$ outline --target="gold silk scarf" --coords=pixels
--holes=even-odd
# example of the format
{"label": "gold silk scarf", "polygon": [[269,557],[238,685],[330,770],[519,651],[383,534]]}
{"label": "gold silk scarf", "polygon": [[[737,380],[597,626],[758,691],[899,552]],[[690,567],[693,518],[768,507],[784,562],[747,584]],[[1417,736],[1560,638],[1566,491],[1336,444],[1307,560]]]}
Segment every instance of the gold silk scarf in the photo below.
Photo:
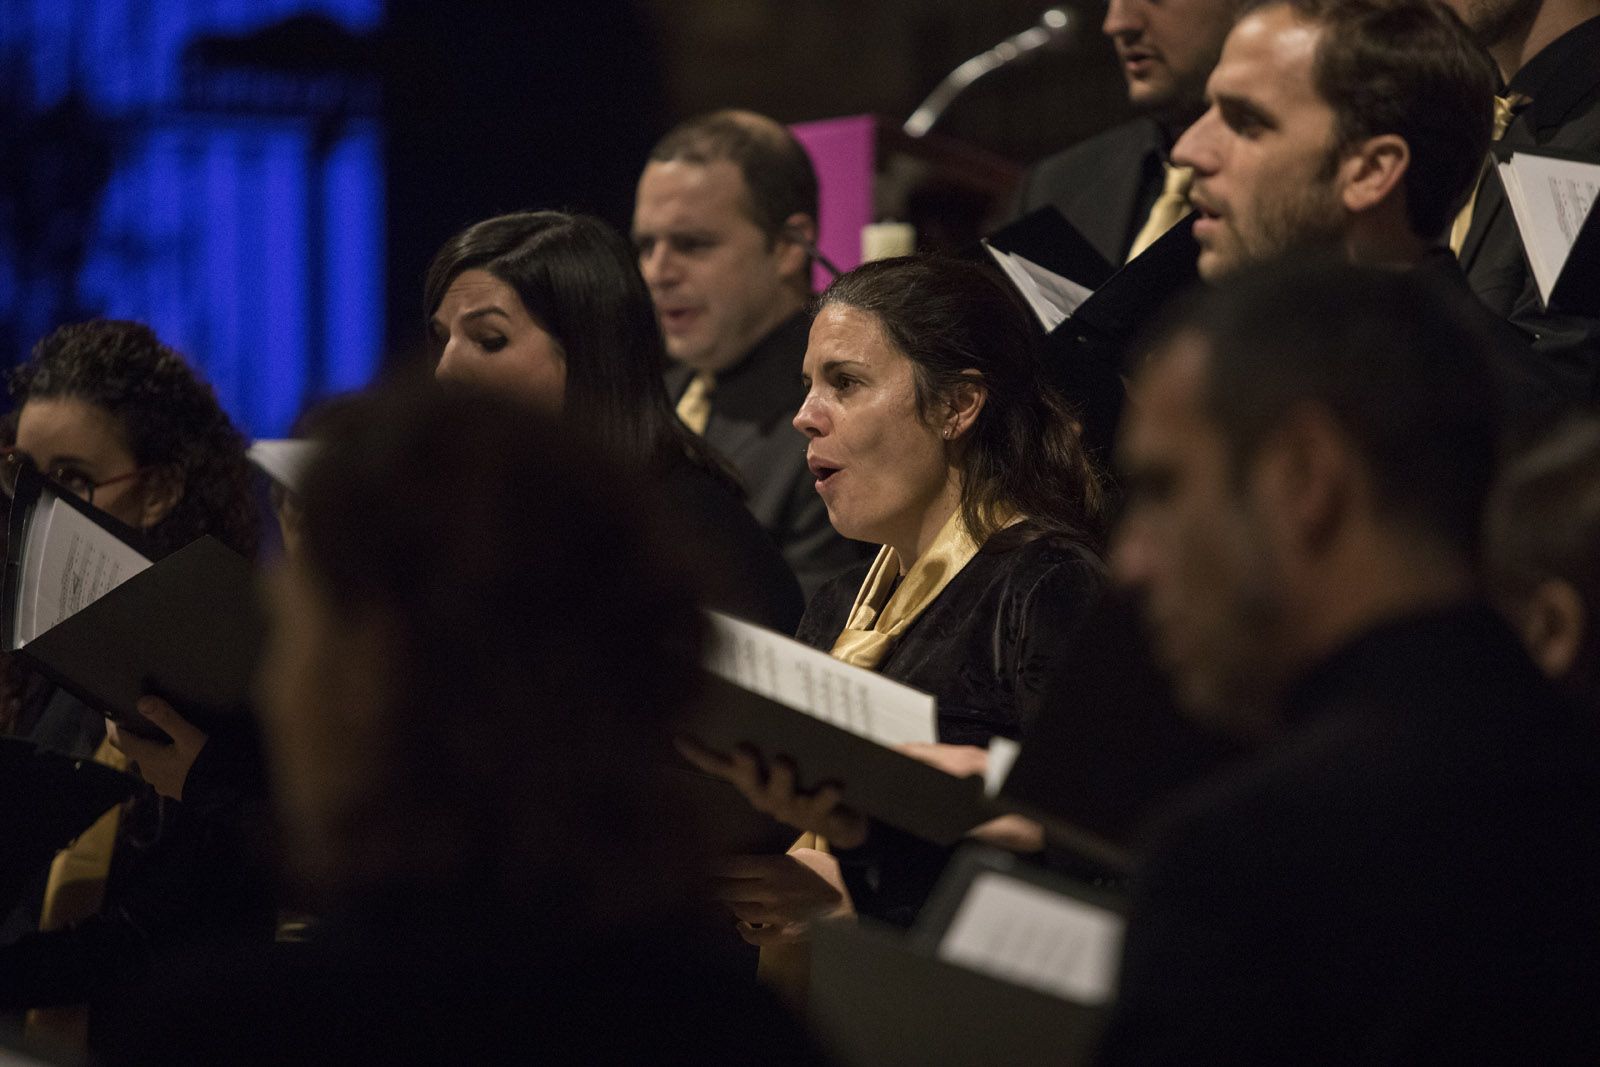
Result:
{"label": "gold silk scarf", "polygon": [[[904,568],[896,551],[888,546],[882,546],[857,595],[844,627],[829,653],[842,662],[875,671],[894,644],[976,554],[979,547],[971,537],[958,508],[945,523],[926,552],[910,568],[896,586]],[[1019,520],[1013,515],[1003,525],[1008,526]]]}
{"label": "gold silk scarf", "polygon": [[[858,593],[843,629],[829,653],[836,659],[869,670],[876,670],[895,643],[977,553],[980,546],[972,539],[958,507],[936,536],[931,546],[911,567],[896,587],[903,566],[897,553],[887,545],[881,548]],[[759,953],[758,978],[798,1010],[804,1009],[809,978],[810,944],[803,942],[764,946]],[[807,831],[787,851],[807,848],[828,852],[827,839]],[[1007,512],[1000,525],[1003,529],[1020,521],[1022,516]]]}

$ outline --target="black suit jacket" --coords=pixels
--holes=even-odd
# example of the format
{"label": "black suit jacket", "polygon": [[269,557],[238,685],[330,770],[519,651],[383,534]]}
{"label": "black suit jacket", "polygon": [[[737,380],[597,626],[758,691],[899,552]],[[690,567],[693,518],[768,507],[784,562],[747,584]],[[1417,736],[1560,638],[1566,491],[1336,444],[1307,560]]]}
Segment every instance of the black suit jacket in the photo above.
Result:
{"label": "black suit jacket", "polygon": [[1143,225],[1163,185],[1167,144],[1160,128],[1151,118],[1139,118],[1111,128],[1036,164],[1022,178],[1014,205],[1017,218],[1045,205],[1054,205],[1114,267],[1124,262],[1135,235]]}
{"label": "black suit jacket", "polygon": [[[765,338],[741,361],[718,376],[704,439],[735,468],[745,492],[745,505],[772,538],[800,584],[806,599],[828,580],[866,557],[870,547],[841,538],[832,527],[805,460],[806,439],[791,423],[806,395],[800,373],[809,332],[809,318],[798,313]],[[667,390],[675,405],[693,378],[692,368],[676,363],[666,373]]]}
{"label": "black suit jacket", "polygon": [[1139,872],[1125,944],[1120,996],[1101,1051],[1101,1064],[1231,1064],[1600,1063],[1600,851],[1600,765],[1593,727],[1563,706],[1503,623],[1487,608],[1463,605],[1374,627],[1305,675],[1284,703],[1288,732],[1244,766],[1204,786],[1173,812]]}
{"label": "black suit jacket", "polygon": [[[1460,257],[1473,290],[1493,310],[1533,335],[1535,352],[1550,363],[1552,375],[1562,382],[1564,394],[1575,402],[1600,403],[1600,319],[1545,312],[1522,250],[1521,238],[1500,181],[1492,175],[1483,182]],[[1514,119],[1501,142],[1503,147],[1534,146],[1593,152],[1600,151],[1600,20],[1599,16],[1568,32],[1531,60],[1512,80],[1508,89],[1529,94],[1533,102]]]}

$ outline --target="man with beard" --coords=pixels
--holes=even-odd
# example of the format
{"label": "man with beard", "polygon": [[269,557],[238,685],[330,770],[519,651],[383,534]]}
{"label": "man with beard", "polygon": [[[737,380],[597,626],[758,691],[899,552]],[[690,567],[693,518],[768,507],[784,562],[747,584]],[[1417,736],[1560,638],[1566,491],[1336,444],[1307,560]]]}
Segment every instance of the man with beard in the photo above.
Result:
{"label": "man with beard", "polygon": [[[1505,87],[1499,99],[1496,128],[1505,149],[1535,147],[1592,153],[1600,152],[1600,0],[1447,0],[1496,62]],[[1498,179],[1485,175],[1472,207],[1462,215],[1450,236],[1473,289],[1489,307],[1533,336],[1534,352],[1547,361],[1567,396],[1577,402],[1600,403],[1600,321],[1592,316],[1546,312],[1520,246],[1522,241]]]}
{"label": "man with beard", "polygon": [[1100,1055],[1104,1064],[1600,1063],[1600,855],[1600,757],[1589,716],[1577,716],[1541,676],[1508,626],[1479,599],[1472,566],[1496,449],[1496,406],[1486,343],[1428,277],[1331,264],[1309,269],[1271,263],[1204,292],[1160,339],[1135,382],[1119,458],[1130,496],[1112,556],[1116,577],[1140,593],[1160,653],[1186,706],[1257,745],[1255,756],[1192,792],[1162,819],[1136,875],[1117,1004]]}
{"label": "man with beard", "polygon": [[1132,105],[1144,114],[1039,162],[1024,178],[1016,202],[1018,216],[1049,204],[1056,207],[1110,263],[1120,263],[1144,248],[1187,211],[1188,170],[1172,167],[1167,158],[1175,137],[1204,109],[1203,90],[1232,21],[1237,0],[1109,0],[1102,28],[1115,47]]}
{"label": "man with beard", "polygon": [[1200,274],[1212,281],[1248,262],[1270,258],[1292,247],[1321,246],[1359,264],[1410,267],[1441,251],[1444,231],[1468,193],[1489,143],[1494,75],[1490,64],[1446,10],[1428,0],[1268,0],[1249,6],[1226,38],[1222,56],[1208,83],[1209,107],[1173,147],[1174,162],[1193,168]]}
{"label": "man with beard", "polygon": [[1460,314],[1476,318],[1495,341],[1497,372],[1511,402],[1515,438],[1546,422],[1561,401],[1547,361],[1535,358],[1525,335],[1472,299],[1459,266],[1445,244],[1446,230],[1468,195],[1490,141],[1495,74],[1488,59],[1446,8],[1432,0],[1255,0],[1235,23],[1208,84],[1209,108],[1174,145],[1173,161],[1195,170],[1191,199],[1199,215],[1194,227],[1201,277],[1213,281],[1242,266],[1290,251],[1331,255],[1356,264],[1427,273],[1462,295]]}

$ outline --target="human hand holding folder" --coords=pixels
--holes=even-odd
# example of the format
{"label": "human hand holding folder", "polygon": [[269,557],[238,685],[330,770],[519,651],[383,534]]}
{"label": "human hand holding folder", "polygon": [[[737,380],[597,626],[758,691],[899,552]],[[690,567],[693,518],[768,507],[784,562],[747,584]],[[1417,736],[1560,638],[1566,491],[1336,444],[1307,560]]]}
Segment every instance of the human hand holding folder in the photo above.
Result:
{"label": "human hand holding folder", "polygon": [[135,705],[140,715],[172,740],[166,743],[153,740],[119,727],[116,721],[108,718],[106,729],[111,744],[128,757],[139,776],[162,796],[181,801],[188,774],[209,736],[180,715],[165,701],[157,697],[144,697]]}
{"label": "human hand holding folder", "polygon": [[807,939],[812,922],[849,916],[855,914],[836,858],[818,849],[796,848],[780,856],[736,856],[720,865],[714,876],[713,896],[729,907],[738,922],[738,932],[747,943],[758,946],[792,943]]}
{"label": "human hand holding folder", "polygon": [[818,831],[843,846],[862,838],[866,815],[937,845],[952,844],[992,814],[985,802],[981,779],[955,777],[897,750],[901,744],[935,742],[937,714],[933,697],[783,636],[710,612],[713,633],[702,701],[682,730],[704,762],[696,764],[704,773],[730,780],[738,774],[751,794],[791,824]]}

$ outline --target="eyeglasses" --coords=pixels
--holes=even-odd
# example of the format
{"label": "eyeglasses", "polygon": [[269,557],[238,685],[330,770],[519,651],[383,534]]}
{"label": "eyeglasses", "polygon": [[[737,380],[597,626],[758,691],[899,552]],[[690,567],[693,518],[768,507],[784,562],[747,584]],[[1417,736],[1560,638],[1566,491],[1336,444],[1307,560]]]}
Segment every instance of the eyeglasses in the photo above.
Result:
{"label": "eyeglasses", "polygon": [[[43,477],[93,505],[95,491],[139,477],[150,468],[139,468],[115,477],[96,482],[83,472],[61,464],[50,472],[41,472]],[[20,472],[24,466],[37,470],[37,466],[29,455],[14,446],[0,446],[0,490],[8,497],[14,496]]]}

